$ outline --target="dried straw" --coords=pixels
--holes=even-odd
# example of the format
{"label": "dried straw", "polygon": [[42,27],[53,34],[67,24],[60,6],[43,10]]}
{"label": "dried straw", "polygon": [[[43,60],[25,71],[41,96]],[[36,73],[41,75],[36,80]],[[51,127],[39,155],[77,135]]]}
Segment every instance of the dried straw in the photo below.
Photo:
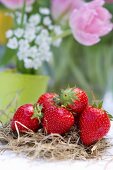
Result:
{"label": "dried straw", "polygon": [[7,125],[6,127],[2,126],[0,129],[0,141],[2,144],[0,147],[0,151],[11,150],[18,153],[23,153],[30,157],[34,159],[37,158],[41,158],[49,160],[64,160],[68,159],[75,160],[84,160],[94,158],[98,158],[102,156],[105,151],[106,148],[110,146],[110,143],[105,139],[103,139],[95,144],[89,147],[82,145],[79,138],[78,131],[75,127],[72,128],[69,133],[65,134],[65,136],[57,135],[59,134],[54,134],[46,135],[41,128],[37,133],[35,133],[31,132],[31,131],[25,134],[19,134],[19,136],[18,136],[11,131],[10,126],[11,125]]}

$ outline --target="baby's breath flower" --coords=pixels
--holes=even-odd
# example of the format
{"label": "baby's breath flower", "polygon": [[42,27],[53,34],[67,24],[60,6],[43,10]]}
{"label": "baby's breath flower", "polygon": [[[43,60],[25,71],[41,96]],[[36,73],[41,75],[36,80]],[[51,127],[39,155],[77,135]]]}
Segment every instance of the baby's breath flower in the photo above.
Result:
{"label": "baby's breath flower", "polygon": [[37,26],[36,29],[36,33],[38,33],[44,28],[41,26]]}
{"label": "baby's breath flower", "polygon": [[28,28],[25,30],[24,38],[29,42],[32,42],[35,38],[36,37],[35,30],[36,29],[32,29]]}
{"label": "baby's breath flower", "polygon": [[27,54],[27,50],[23,49],[21,49],[17,52],[17,56],[19,60],[23,60],[28,57]]}
{"label": "baby's breath flower", "polygon": [[37,70],[42,64],[41,60],[40,60],[38,57],[34,59],[33,64],[33,68]]}
{"label": "baby's breath flower", "polygon": [[50,18],[51,17],[46,16],[48,17],[44,17],[43,22],[44,25],[49,26],[50,26],[52,22]]}
{"label": "baby's breath flower", "polygon": [[8,30],[6,33],[6,38],[11,38],[13,35],[13,31],[12,30]]}
{"label": "baby's breath flower", "polygon": [[[28,20],[26,13],[24,16],[24,21],[23,28],[21,28],[19,27],[14,30],[9,30],[9,32],[7,32],[7,36],[9,39],[7,46],[12,49],[17,49],[18,47],[17,55],[18,59],[23,61],[24,63],[25,68],[31,68],[38,69],[45,61],[49,63],[52,58],[51,44],[52,45],[59,46],[62,40],[63,39],[59,38],[53,42],[53,38],[52,35],[56,36],[55,37],[59,36],[62,32],[61,28],[60,27],[56,25],[52,25],[52,21],[50,17],[49,16],[50,12],[48,8],[41,8],[40,11],[41,14],[43,13],[43,15],[37,14],[31,15]],[[21,18],[22,16],[20,12],[16,12],[16,19],[18,24],[21,24]]]}
{"label": "baby's breath flower", "polygon": [[29,19],[29,22],[33,24],[34,25],[38,25],[40,23],[41,19],[40,15],[38,14],[34,14],[36,15],[32,15]]}
{"label": "baby's breath flower", "polygon": [[50,12],[49,8],[41,8],[40,7],[39,12],[44,15],[49,15],[50,13]]}
{"label": "baby's breath flower", "polygon": [[52,31],[54,28],[54,26],[52,25],[50,25],[49,24],[48,29]]}
{"label": "baby's breath flower", "polygon": [[33,6],[31,5],[27,5],[26,8],[26,12],[28,13],[32,12],[33,8]]}
{"label": "baby's breath flower", "polygon": [[19,39],[19,49],[26,49],[27,50],[30,46],[29,42],[25,39],[21,39],[20,41]]}
{"label": "baby's breath flower", "polygon": [[60,26],[54,26],[54,31],[56,35],[59,35],[63,33],[63,32]]}
{"label": "baby's breath flower", "polygon": [[33,60],[28,58],[25,58],[24,60],[25,68],[29,68],[27,69],[32,68],[33,68]]}
{"label": "baby's breath flower", "polygon": [[18,28],[14,31],[14,35],[18,38],[21,38],[23,36],[24,30],[20,28]]}
{"label": "baby's breath flower", "polygon": [[61,38],[57,39],[57,40],[53,42],[53,46],[58,47],[59,47],[62,42],[62,39]]}
{"label": "baby's breath flower", "polygon": [[46,45],[50,45],[51,44],[51,40],[52,40],[50,36],[49,37],[49,32],[46,30],[44,28],[36,38],[35,42],[38,46],[39,45],[46,43]]}
{"label": "baby's breath flower", "polygon": [[[21,23],[22,18],[22,14],[23,13],[19,12],[14,13],[16,14],[16,21],[19,26]],[[27,22],[27,16],[28,15],[24,14],[23,24],[26,24]]]}
{"label": "baby's breath flower", "polygon": [[27,55],[33,59],[36,58],[38,51],[38,50],[37,46],[33,46],[29,48],[29,55]]}
{"label": "baby's breath flower", "polygon": [[12,49],[17,49],[18,47],[18,42],[16,38],[14,37],[12,38],[10,38],[7,44],[7,48],[8,47]]}

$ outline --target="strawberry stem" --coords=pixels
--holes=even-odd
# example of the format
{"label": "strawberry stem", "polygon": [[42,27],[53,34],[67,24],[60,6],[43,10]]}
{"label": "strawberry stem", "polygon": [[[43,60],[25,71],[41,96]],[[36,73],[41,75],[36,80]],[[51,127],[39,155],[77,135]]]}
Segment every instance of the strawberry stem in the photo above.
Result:
{"label": "strawberry stem", "polygon": [[61,97],[57,96],[53,98],[53,100],[56,106],[61,106],[60,99],[60,98]]}
{"label": "strawberry stem", "polygon": [[42,110],[42,106],[36,103],[35,103],[33,107],[34,109],[34,114],[32,116],[32,120],[34,118],[38,118],[40,120],[43,116]]}
{"label": "strawberry stem", "polygon": [[73,92],[73,88],[69,88],[65,90],[61,90],[60,97],[60,101],[62,105],[66,106],[70,104],[74,104],[72,103],[76,100],[78,100],[78,99],[74,91]]}
{"label": "strawberry stem", "polygon": [[103,101],[101,101],[97,100],[99,101],[94,101],[92,106],[96,108],[101,109],[103,105]]}

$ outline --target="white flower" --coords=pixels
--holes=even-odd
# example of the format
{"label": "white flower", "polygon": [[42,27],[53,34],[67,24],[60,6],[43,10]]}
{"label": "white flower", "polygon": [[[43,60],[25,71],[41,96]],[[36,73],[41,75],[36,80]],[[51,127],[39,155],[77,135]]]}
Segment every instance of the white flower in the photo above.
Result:
{"label": "white flower", "polygon": [[54,31],[56,35],[59,35],[63,33],[62,29],[61,28],[61,27],[56,25],[55,27],[54,25]]}
{"label": "white flower", "polygon": [[50,12],[49,8],[41,8],[40,7],[39,12],[44,15],[49,15],[50,13]]}
{"label": "white flower", "polygon": [[45,29],[44,28],[36,38],[35,43],[38,45],[45,43],[50,45],[51,43],[51,37],[49,36],[49,32]]}
{"label": "white flower", "polygon": [[[20,26],[22,18],[22,14],[23,13],[19,12],[14,13],[16,14],[16,20],[17,24],[19,24]],[[27,22],[27,15],[25,13],[24,16],[23,23],[26,24]]]}
{"label": "white flower", "polygon": [[6,33],[6,38],[11,38],[13,35],[13,31],[12,30],[8,30]]}
{"label": "white flower", "polygon": [[62,41],[62,39],[60,38],[55,41],[53,41],[52,45],[56,47],[59,47],[61,45]]}
{"label": "white flower", "polygon": [[25,68],[29,68],[27,69],[32,68],[33,68],[33,60],[28,58],[25,58],[24,61]]}
{"label": "white flower", "polygon": [[[43,52],[49,50],[50,50],[50,44],[49,46],[48,42],[45,41],[45,42],[40,43],[39,47],[39,51],[41,49]],[[44,50],[43,51],[43,49],[44,49]]]}
{"label": "white flower", "polygon": [[[39,51],[40,59],[43,63],[43,61],[47,61],[47,62],[51,60],[52,54],[50,47],[47,43],[43,44],[45,43],[41,44],[39,47]],[[43,49],[44,49],[44,50],[43,51]]]}
{"label": "white flower", "polygon": [[19,40],[19,46],[17,54],[19,60],[22,60],[28,57],[29,53],[29,50],[30,46],[28,42],[29,41],[27,41],[23,39]]}
{"label": "white flower", "polygon": [[42,63],[40,59],[39,58],[35,58],[37,59],[34,59],[33,64],[33,68],[37,70],[40,66],[41,68]]}
{"label": "white flower", "polygon": [[[20,25],[17,29],[13,30],[9,30],[6,34],[7,38],[9,38],[9,40],[7,46],[12,49],[18,49],[17,51],[17,55],[18,59],[23,61],[24,63],[25,68],[31,68],[38,69],[45,61],[49,63],[52,57],[51,45],[58,46],[59,46],[62,40],[61,38],[56,39],[53,43],[52,36],[52,35],[58,37],[56,36],[60,37],[60,35],[63,32],[60,26],[55,25],[52,25],[52,21],[50,17],[49,18],[50,10],[47,8],[41,8],[39,9],[41,14],[35,14],[29,17],[29,19],[28,20],[26,13],[24,16],[24,28],[20,28]],[[22,16],[22,15],[20,12],[16,12],[16,20],[18,24],[21,24]],[[43,16],[41,15],[42,13],[43,15]]]}
{"label": "white flower", "polygon": [[27,54],[28,56],[28,51],[24,49],[22,50],[22,49],[17,52],[17,56],[19,60],[23,60],[28,57]]}
{"label": "white flower", "polygon": [[45,36],[48,36],[49,34],[48,30],[46,29],[42,29],[41,34]]}
{"label": "white flower", "polygon": [[26,8],[26,12],[28,13],[32,12],[33,8],[32,5],[27,5]]}
{"label": "white flower", "polygon": [[50,18],[51,17],[46,16],[48,17],[44,17],[43,22],[44,25],[49,26],[50,26],[52,22]]}
{"label": "white flower", "polygon": [[38,47],[37,46],[33,46],[29,48],[29,55],[28,56],[32,58],[36,58],[38,51]]}
{"label": "white flower", "polygon": [[18,42],[16,38],[14,37],[15,38],[10,38],[7,44],[7,47],[11,49],[17,49],[18,47]]}
{"label": "white flower", "polygon": [[21,38],[23,36],[24,30],[20,28],[17,28],[14,32],[14,33],[17,38]]}
{"label": "white flower", "polygon": [[36,38],[35,43],[38,45],[40,45],[40,41],[42,40],[40,35],[39,34]]}
{"label": "white flower", "polygon": [[37,70],[42,64],[42,63],[39,58],[35,58],[33,61],[31,58],[25,58],[24,60],[25,68],[33,68]]}
{"label": "white flower", "polygon": [[41,19],[40,15],[38,14],[34,14],[36,15],[32,15],[29,19],[29,22],[34,25],[38,25],[40,23]]}
{"label": "white flower", "polygon": [[30,28],[27,28],[25,31],[24,38],[29,42],[31,42],[35,39],[36,35],[35,29],[31,28],[33,29]]}
{"label": "white flower", "polygon": [[54,28],[54,26],[53,25],[49,25],[48,28],[49,30],[53,30]]}
{"label": "white flower", "polygon": [[38,33],[44,28],[41,26],[37,26],[36,29],[36,33]]}
{"label": "white flower", "polygon": [[19,40],[19,49],[24,49],[28,50],[30,46],[28,41],[24,39],[20,39],[22,40]]}

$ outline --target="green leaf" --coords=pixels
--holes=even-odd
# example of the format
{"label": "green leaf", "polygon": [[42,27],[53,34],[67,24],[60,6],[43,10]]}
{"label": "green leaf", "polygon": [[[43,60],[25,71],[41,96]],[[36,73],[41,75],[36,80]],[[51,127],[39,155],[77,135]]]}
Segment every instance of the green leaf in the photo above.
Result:
{"label": "green leaf", "polygon": [[113,120],[113,116],[110,114],[108,114],[109,117],[112,122]]}
{"label": "green leaf", "polygon": [[101,109],[103,104],[103,101],[100,101],[98,105],[98,108]]}
{"label": "green leaf", "polygon": [[94,100],[92,106],[96,108],[101,109],[103,104],[103,101],[98,100]]}

